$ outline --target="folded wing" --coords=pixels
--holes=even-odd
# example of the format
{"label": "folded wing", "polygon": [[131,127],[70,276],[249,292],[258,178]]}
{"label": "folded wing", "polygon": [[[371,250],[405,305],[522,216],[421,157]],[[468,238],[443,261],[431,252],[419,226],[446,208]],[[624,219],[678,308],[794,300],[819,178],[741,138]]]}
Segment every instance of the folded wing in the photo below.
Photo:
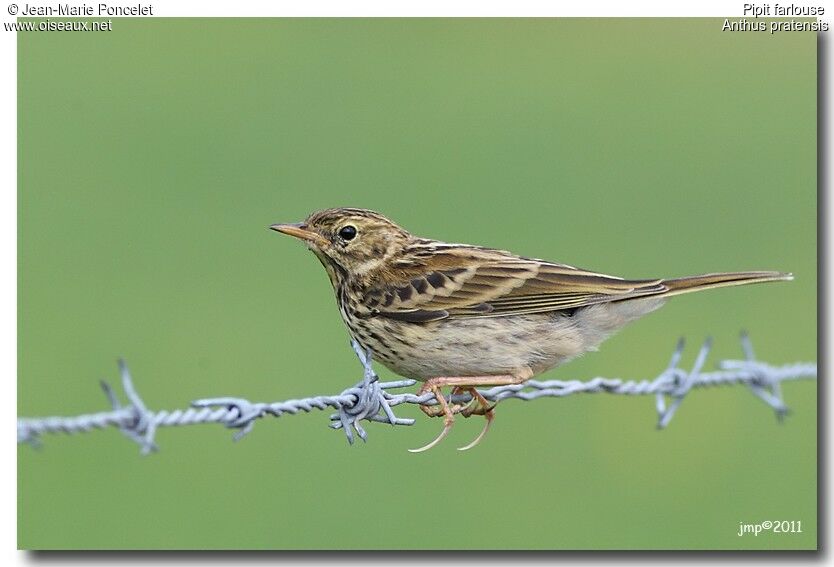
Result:
{"label": "folded wing", "polygon": [[664,293],[668,288],[659,280],[629,280],[559,264],[514,256],[508,253],[474,248],[468,249],[454,248],[446,251],[440,250],[422,262],[402,263],[412,268],[411,273],[403,270],[399,280],[374,288],[367,293],[365,304],[374,314],[402,321],[424,322],[448,318],[477,317],[495,317],[573,309],[599,303]]}

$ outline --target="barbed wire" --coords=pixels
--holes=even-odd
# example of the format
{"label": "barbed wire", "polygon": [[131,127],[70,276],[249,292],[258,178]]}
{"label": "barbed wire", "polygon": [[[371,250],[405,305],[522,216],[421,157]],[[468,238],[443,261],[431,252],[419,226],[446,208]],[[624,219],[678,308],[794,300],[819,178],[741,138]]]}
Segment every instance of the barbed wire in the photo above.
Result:
{"label": "barbed wire", "polygon": [[[393,393],[389,391],[414,385],[417,381],[406,379],[382,383],[373,369],[371,352],[363,350],[354,340],[352,346],[364,369],[363,380],[339,394],[265,403],[234,397],[197,399],[186,409],[150,411],[136,390],[126,363],[119,360],[121,383],[128,404],[122,405],[111,387],[102,380],[101,385],[111,405],[110,411],[64,417],[19,418],[17,422],[18,443],[40,444],[40,436],[45,433],[82,433],[114,426],[126,436],[139,444],[144,455],[156,450],[155,435],[159,427],[182,426],[206,423],[219,423],[238,430],[232,438],[238,440],[249,432],[257,419],[269,416],[278,417],[334,408],[336,412],[330,416],[330,428],[343,430],[349,443],[354,444],[354,431],[364,442],[368,437],[361,421],[383,422],[393,425],[413,425],[414,419],[397,417],[391,408],[401,404],[434,405],[438,403],[434,394]],[[528,401],[546,397],[562,397],[582,393],[604,393],[622,395],[655,395],[659,430],[667,427],[686,395],[694,389],[711,386],[743,384],[772,408],[780,422],[789,411],[782,398],[781,383],[785,381],[817,378],[817,363],[798,363],[775,366],[756,360],[751,341],[745,332],[741,334],[741,344],[744,358],[740,360],[721,360],[716,371],[701,372],[713,344],[709,338],[702,345],[692,368],[688,371],[679,367],[685,340],[679,340],[667,367],[653,380],[627,380],[598,377],[588,381],[569,380],[529,381],[522,384],[495,387],[479,391],[487,400],[496,402],[510,398]],[[468,392],[446,397],[450,403],[465,404],[473,398]]]}

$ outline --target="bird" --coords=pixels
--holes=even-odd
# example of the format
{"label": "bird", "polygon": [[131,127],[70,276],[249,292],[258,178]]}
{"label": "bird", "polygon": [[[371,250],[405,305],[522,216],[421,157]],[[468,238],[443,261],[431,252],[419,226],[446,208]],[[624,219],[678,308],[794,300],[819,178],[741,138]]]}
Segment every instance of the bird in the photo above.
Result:
{"label": "bird", "polygon": [[[494,408],[476,387],[518,384],[596,348],[607,338],[627,324],[661,307],[670,296],[714,288],[794,279],[791,273],[772,271],[722,272],[675,278],[626,279],[555,262],[520,256],[504,250],[417,237],[376,211],[358,208],[332,208],[313,212],[303,222],[271,224],[270,229],[302,240],[323,265],[333,287],[340,314],[352,338],[395,374],[423,382],[418,393],[433,392],[437,405],[420,405],[425,414],[444,418],[444,427],[435,439],[411,452],[422,452],[435,446],[449,434],[456,416],[484,415],[485,423],[477,438],[458,450],[468,450],[480,443],[494,419]],[[452,395],[469,392],[472,401],[463,406],[451,403]],[[443,387],[452,387],[448,402],[441,392]]]}

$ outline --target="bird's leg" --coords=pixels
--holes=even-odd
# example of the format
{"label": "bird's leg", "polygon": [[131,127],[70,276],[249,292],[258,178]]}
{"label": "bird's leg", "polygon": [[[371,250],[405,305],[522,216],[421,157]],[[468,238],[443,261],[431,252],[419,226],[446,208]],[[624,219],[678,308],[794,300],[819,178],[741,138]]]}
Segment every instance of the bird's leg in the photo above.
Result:
{"label": "bird's leg", "polygon": [[460,390],[469,391],[473,397],[473,402],[477,401],[480,408],[469,410],[469,406],[462,411],[467,411],[469,415],[478,414],[482,411],[486,419],[486,423],[482,431],[475,440],[458,450],[468,450],[475,446],[482,440],[489,428],[494,418],[493,408],[489,403],[474,387],[481,386],[495,386],[517,384],[522,383],[532,377],[533,373],[529,368],[515,375],[455,377],[441,377],[428,379],[417,393],[421,394],[430,391],[434,393],[441,410],[423,411],[428,415],[438,415],[442,412],[444,416],[444,427],[439,436],[428,444],[418,449],[411,449],[410,452],[421,452],[432,448],[448,435],[454,422],[454,413],[460,412],[460,406],[454,405],[454,412],[440,392],[442,386],[454,386],[453,392]]}

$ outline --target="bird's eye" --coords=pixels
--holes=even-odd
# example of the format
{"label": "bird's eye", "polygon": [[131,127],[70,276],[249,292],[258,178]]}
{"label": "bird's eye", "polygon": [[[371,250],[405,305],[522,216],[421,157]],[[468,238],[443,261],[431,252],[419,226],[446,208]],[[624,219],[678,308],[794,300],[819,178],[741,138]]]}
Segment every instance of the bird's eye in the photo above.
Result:
{"label": "bird's eye", "polygon": [[357,232],[356,228],[351,225],[346,225],[339,230],[338,234],[341,239],[347,241],[351,240],[356,237]]}

